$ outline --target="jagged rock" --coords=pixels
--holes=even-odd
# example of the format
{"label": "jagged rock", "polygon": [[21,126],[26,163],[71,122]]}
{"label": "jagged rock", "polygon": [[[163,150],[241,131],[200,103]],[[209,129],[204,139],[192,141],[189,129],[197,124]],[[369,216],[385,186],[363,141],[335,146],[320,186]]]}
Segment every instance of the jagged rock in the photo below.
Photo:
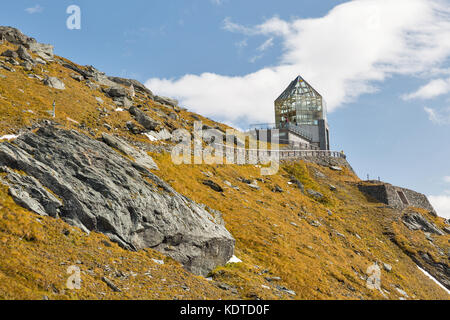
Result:
{"label": "jagged rock", "polygon": [[307,193],[313,197],[318,200],[320,200],[324,197],[323,194],[320,193],[311,189],[309,189],[308,188]]}
{"label": "jagged rock", "polygon": [[137,164],[142,166],[150,170],[158,170],[158,167],[154,161],[149,155],[142,151],[136,149],[132,147],[120,138],[104,133],[102,136],[104,142],[111,147],[116,149],[133,158]]}
{"label": "jagged rock", "polygon": [[28,52],[25,47],[21,46],[20,45],[17,51],[18,57],[23,60],[26,61],[31,62],[29,63],[34,63],[34,61],[32,57]]}
{"label": "jagged rock", "polygon": [[5,183],[10,185],[9,192],[14,201],[23,207],[40,215],[45,216],[50,215],[48,216],[56,217],[59,213],[60,208],[62,207],[62,203],[42,186],[39,181],[31,176],[23,176],[12,171],[6,168],[4,171],[8,173],[7,177],[9,181]]}
{"label": "jagged rock", "polygon": [[155,101],[164,105],[167,105],[173,107],[179,106],[178,105],[179,102],[177,100],[165,97],[159,96],[154,96],[154,101]]}
{"label": "jagged rock", "polygon": [[277,185],[276,184],[272,190],[273,192],[278,193],[282,193],[285,191],[279,186]]}
{"label": "jagged rock", "polygon": [[158,132],[154,131],[152,131],[147,133],[147,135],[149,135],[155,139],[153,139],[151,140],[158,141],[164,141],[171,140],[172,138],[172,134],[166,129],[164,129]]}
{"label": "jagged rock", "polygon": [[112,281],[105,277],[102,277],[102,281],[111,289],[115,292],[121,292],[121,291]]}
{"label": "jagged rock", "polygon": [[222,187],[213,181],[211,180],[204,180],[202,183],[207,186],[208,186],[212,189],[217,192],[222,192],[224,191]]}
{"label": "jagged rock", "polygon": [[132,96],[129,91],[129,90],[120,86],[115,85],[115,86],[104,89],[102,90],[111,98],[112,98],[116,105],[121,106],[128,108],[132,106]]}
{"label": "jagged rock", "polygon": [[109,77],[107,78],[115,83],[129,87],[133,86],[136,91],[147,95],[148,97],[153,98],[153,93],[144,85],[138,81],[136,80],[122,78],[116,77]]}
{"label": "jagged rock", "polygon": [[18,53],[15,51],[9,50],[4,51],[1,55],[2,56],[15,59],[18,59],[19,57]]}
{"label": "jagged rock", "polygon": [[126,126],[129,131],[134,134],[139,134],[143,133],[143,129],[142,131],[133,121],[128,121],[127,123],[126,121]]}
{"label": "jagged rock", "polygon": [[79,74],[71,73],[70,75],[72,79],[73,79],[80,82],[84,80],[84,77],[83,76]]}
{"label": "jagged rock", "polygon": [[442,231],[420,214],[415,212],[407,212],[402,216],[402,220],[405,225],[411,230],[421,230],[425,232],[428,232],[440,235],[444,235],[444,232]]}
{"label": "jagged rock", "polygon": [[134,116],[137,122],[142,125],[145,129],[152,131],[156,130],[160,125],[160,123],[154,120],[142,111],[141,110],[134,106],[129,109],[130,114]]}
{"label": "jagged rock", "polygon": [[33,67],[33,64],[32,63],[28,61],[24,61],[21,65],[24,69],[25,70],[27,71],[31,71]]}
{"label": "jagged rock", "polygon": [[390,272],[392,271],[392,266],[386,263],[383,263],[383,267],[385,271]]}
{"label": "jagged rock", "polygon": [[306,190],[304,190],[304,186],[298,179],[294,178],[291,178],[290,182],[289,180],[289,183],[294,185],[303,192]]}
{"label": "jagged rock", "polygon": [[55,77],[49,77],[45,79],[44,82],[45,85],[55,89],[61,90],[65,90],[65,84],[59,79]]}
{"label": "jagged rock", "polygon": [[32,52],[35,53],[43,59],[48,61],[52,60],[53,56],[53,51],[54,47],[51,45],[38,43],[34,38],[29,37],[25,35],[16,28],[9,27],[5,27],[1,26],[0,29],[0,39],[4,39],[9,42],[16,45],[21,45],[28,49]]}
{"label": "jagged rock", "polygon": [[104,89],[104,91],[109,97],[113,98],[117,98],[128,97],[128,92],[125,88],[117,86],[116,87],[112,87]]}
{"label": "jagged rock", "polygon": [[14,143],[6,142],[0,144],[0,165],[24,172],[28,176],[34,178],[34,182],[23,179],[18,182],[6,176],[7,183],[13,188],[26,184],[28,190],[38,190],[38,196],[32,191],[26,193],[41,205],[46,213],[51,213],[45,206],[53,199],[43,191],[48,190],[63,203],[59,210],[59,216],[65,221],[86,231],[102,232],[112,240],[129,249],[152,248],[162,252],[183,264],[186,269],[196,274],[205,275],[218,265],[224,265],[233,255],[235,241],[224,227],[216,223],[209,213],[191,200],[179,194],[158,177],[137,163],[119,154],[104,143],[90,138],[75,131],[68,131],[46,126],[33,133],[26,133],[17,138]]}
{"label": "jagged rock", "polygon": [[8,58],[7,60],[6,58],[6,62],[7,62],[14,66],[19,66],[20,64],[19,62],[12,58]]}
{"label": "jagged rock", "polygon": [[15,72],[15,71],[14,69],[7,66],[3,64],[0,64],[0,68],[1,68],[9,72]]}

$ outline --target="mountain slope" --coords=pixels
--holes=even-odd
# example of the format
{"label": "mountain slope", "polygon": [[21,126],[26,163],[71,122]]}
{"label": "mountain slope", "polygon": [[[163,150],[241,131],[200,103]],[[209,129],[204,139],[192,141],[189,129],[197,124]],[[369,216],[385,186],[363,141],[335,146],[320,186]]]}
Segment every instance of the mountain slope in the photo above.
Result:
{"label": "mountain slope", "polygon": [[[358,187],[362,182],[344,162],[341,171],[332,170],[326,161],[313,159],[282,163],[278,175],[261,177],[259,166],[250,165],[174,165],[169,154],[174,143],[164,138],[158,141],[155,137],[168,136],[176,129],[183,128],[192,133],[195,121],[201,120],[206,127],[225,130],[229,127],[178,107],[176,101],[155,95],[135,81],[108,77],[91,67],[82,67],[61,57],[44,55],[14,30],[7,29],[14,37],[5,37],[0,47],[0,55],[8,51],[16,52],[23,44],[30,56],[0,56],[0,137],[8,135],[1,143],[19,146],[21,138],[40,134],[48,128],[66,131],[73,130],[93,143],[104,143],[105,134],[119,138],[134,150],[131,155],[112,147],[111,152],[133,167],[138,161],[136,154],[151,156],[159,169],[148,170],[163,180],[176,192],[198,203],[219,225],[221,216],[226,228],[236,240],[235,254],[242,262],[218,266],[210,273],[211,279],[196,276],[184,270],[181,264],[150,248],[135,252],[123,249],[95,230],[88,234],[56,217],[40,216],[18,205],[12,198],[7,176],[12,173],[24,177],[31,175],[17,167],[3,170],[0,177],[0,298],[13,299],[205,299],[448,299],[449,295],[419,270],[418,264],[443,283],[448,281],[450,250],[448,233],[429,234],[426,229],[412,228],[407,217],[421,217],[441,231],[448,228],[445,221],[420,208],[395,209],[368,197]],[[376,263],[381,267],[381,291],[367,288],[368,268]],[[81,269],[81,290],[69,290],[66,285],[69,275],[66,270],[73,264]],[[45,191],[61,201],[61,196],[47,184]],[[54,78],[64,83],[64,90],[55,88],[59,84]],[[91,170],[88,164],[81,164],[81,170]],[[215,191],[210,185],[218,185],[223,192]],[[56,114],[52,116],[53,100],[56,105]]]}

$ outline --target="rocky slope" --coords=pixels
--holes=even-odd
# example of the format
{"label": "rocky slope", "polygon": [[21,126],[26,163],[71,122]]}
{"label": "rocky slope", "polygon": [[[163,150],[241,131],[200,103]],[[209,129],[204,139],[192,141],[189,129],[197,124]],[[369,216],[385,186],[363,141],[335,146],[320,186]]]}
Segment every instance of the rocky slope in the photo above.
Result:
{"label": "rocky slope", "polygon": [[[448,299],[449,295],[419,270],[418,265],[449,288],[450,229],[447,221],[422,208],[407,207],[402,210],[382,203],[361,192],[361,182],[349,165],[311,158],[300,161],[282,163],[278,175],[263,177],[258,165],[175,165],[170,158],[172,132],[180,127],[192,132],[195,121],[201,120],[205,127],[223,131],[228,127],[180,108],[175,100],[158,96],[135,80],[110,77],[90,66],[83,67],[54,54],[51,46],[43,45],[11,28],[0,28],[0,298],[25,299],[219,299]],[[82,284],[80,290],[69,290],[66,285],[67,268],[74,265],[81,269]],[[375,291],[368,287],[368,268],[375,264],[381,268],[381,287]],[[226,263],[234,253],[243,262]]]}

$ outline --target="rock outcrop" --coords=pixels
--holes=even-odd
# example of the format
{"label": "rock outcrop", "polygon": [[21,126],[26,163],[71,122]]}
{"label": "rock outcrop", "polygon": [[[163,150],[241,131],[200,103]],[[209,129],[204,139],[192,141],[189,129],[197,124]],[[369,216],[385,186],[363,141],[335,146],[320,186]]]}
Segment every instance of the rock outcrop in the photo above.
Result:
{"label": "rock outcrop", "polygon": [[27,49],[36,54],[41,58],[48,61],[52,60],[54,56],[53,51],[54,47],[51,45],[38,43],[35,39],[27,36],[22,33],[22,32],[15,28],[9,27],[5,27],[1,26],[0,29],[0,40],[4,39],[10,43],[21,46],[23,46]]}
{"label": "rock outcrop", "polygon": [[59,90],[65,90],[65,84],[59,79],[55,77],[47,77],[43,82],[46,86]]}
{"label": "rock outcrop", "polygon": [[[68,131],[51,127],[42,127],[37,132],[24,134],[12,142],[0,143],[0,166],[7,174],[1,181],[10,187],[9,192],[18,204],[39,214],[62,218],[65,221],[86,231],[97,231],[105,234],[125,248],[135,250],[145,248],[152,248],[158,250],[182,263],[186,269],[196,274],[205,275],[218,265],[225,264],[233,255],[235,241],[225,227],[215,221],[214,217],[199,205],[179,194],[158,177],[149,171],[142,163],[128,159],[101,141],[94,140],[75,131]],[[115,137],[105,136],[110,145],[118,146]]]}
{"label": "rock outcrop", "polygon": [[431,233],[439,235],[445,235],[443,234],[445,233],[432,223],[430,222],[424,217],[420,214],[415,212],[407,212],[402,216],[402,220],[405,225],[411,230],[422,230],[422,231]]}
{"label": "rock outcrop", "polygon": [[130,114],[134,116],[135,120],[146,129],[152,131],[156,130],[160,125],[160,123],[154,120],[149,116],[138,108],[134,106],[129,109]]}

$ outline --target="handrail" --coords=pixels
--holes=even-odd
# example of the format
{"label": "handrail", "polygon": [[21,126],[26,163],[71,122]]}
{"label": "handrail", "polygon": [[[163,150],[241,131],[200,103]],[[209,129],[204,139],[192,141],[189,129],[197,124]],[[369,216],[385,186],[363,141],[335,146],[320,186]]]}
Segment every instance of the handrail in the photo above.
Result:
{"label": "handrail", "polygon": [[289,159],[298,158],[300,159],[306,157],[315,157],[313,156],[322,157],[330,157],[337,158],[346,159],[346,155],[342,152],[338,151],[322,150],[274,150],[266,149],[268,150],[254,149],[238,148],[221,144],[213,144],[213,146],[222,147],[226,149],[231,149],[236,152],[240,153],[245,152],[246,155],[254,154],[258,155],[259,154],[265,154],[272,155],[272,153],[278,153],[280,159]]}

